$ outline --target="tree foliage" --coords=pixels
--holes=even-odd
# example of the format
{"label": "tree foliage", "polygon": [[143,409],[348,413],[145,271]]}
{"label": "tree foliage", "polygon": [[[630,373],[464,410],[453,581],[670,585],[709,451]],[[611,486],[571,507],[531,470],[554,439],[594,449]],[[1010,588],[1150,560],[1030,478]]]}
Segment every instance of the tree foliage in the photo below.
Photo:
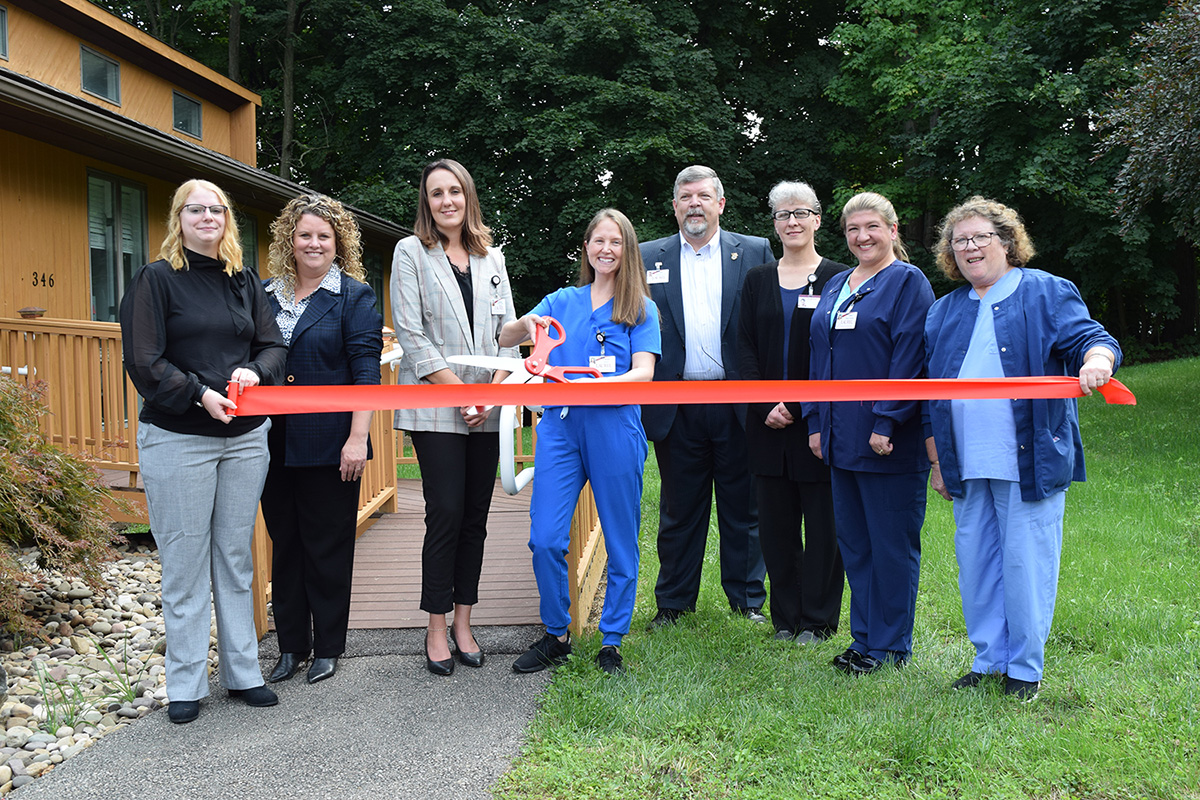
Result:
{"label": "tree foliage", "polygon": [[1123,149],[1127,154],[1117,176],[1118,208],[1127,220],[1133,220],[1159,199],[1166,201],[1166,210],[1179,235],[1200,246],[1200,3],[1175,1],[1159,21],[1151,24],[1133,40],[1140,53],[1134,69],[1134,82],[1111,95],[1112,106],[1104,120],[1110,129],[1104,142],[1106,150]]}
{"label": "tree foliage", "polygon": [[[1147,67],[1136,67],[1150,46],[1133,35],[1161,14],[1168,0],[1064,0],[1051,4],[1019,0],[844,0],[830,3],[813,0],[546,0],[542,2],[439,0],[240,0],[241,80],[264,97],[260,119],[260,166],[328,191],[364,209],[407,223],[415,217],[416,185],[423,164],[442,156],[462,160],[477,180],[485,213],[507,255],[520,307],[571,280],[583,225],[597,209],[610,204],[627,212],[644,240],[674,231],[669,202],[673,176],[688,163],[707,163],[722,175],[728,199],[725,228],[770,236],[764,195],[780,179],[811,182],[826,206],[821,252],[847,260],[835,216],[852,192],[879,189],[895,202],[916,261],[927,268],[936,224],[951,205],[974,193],[989,195],[1021,210],[1042,254],[1035,264],[1077,282],[1094,313],[1125,342],[1169,346],[1196,329],[1195,251],[1180,251],[1178,233],[1154,204],[1136,204],[1116,215],[1127,144],[1102,149],[1101,110]],[[191,14],[194,32],[178,31],[177,46],[223,72],[228,61],[230,0],[178,0],[163,14]],[[1150,196],[1166,198],[1199,184],[1183,164],[1167,176],[1153,155],[1144,161]],[[157,0],[95,0],[136,21]],[[291,122],[283,110],[284,47],[293,46]],[[1194,107],[1196,68],[1177,85]],[[1171,52],[1195,58],[1184,31]],[[298,10],[294,35],[286,35],[289,2]],[[1178,119],[1181,137],[1197,124]],[[1147,130],[1163,116],[1147,114]]]}

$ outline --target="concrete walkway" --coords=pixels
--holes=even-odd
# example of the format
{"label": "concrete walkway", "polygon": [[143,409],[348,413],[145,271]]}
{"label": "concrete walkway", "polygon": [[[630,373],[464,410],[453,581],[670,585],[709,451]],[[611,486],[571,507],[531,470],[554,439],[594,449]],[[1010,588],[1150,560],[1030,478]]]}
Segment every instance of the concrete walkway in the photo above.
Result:
{"label": "concrete walkway", "polygon": [[[229,699],[215,682],[197,720],[185,725],[170,724],[165,708],[110,736],[9,796],[17,800],[273,800],[280,798],[336,798],[340,800],[390,800],[394,798],[491,798],[490,788],[515,758],[550,674],[516,675],[511,662],[544,632],[540,626],[476,627],[477,638],[488,657],[483,669],[457,667],[452,677],[434,677],[424,669],[422,630],[351,630],[347,651],[334,678],[309,686],[302,671],[290,681],[272,685],[281,697],[276,707],[257,709]],[[263,640],[259,653],[265,674],[278,656],[273,633]]]}

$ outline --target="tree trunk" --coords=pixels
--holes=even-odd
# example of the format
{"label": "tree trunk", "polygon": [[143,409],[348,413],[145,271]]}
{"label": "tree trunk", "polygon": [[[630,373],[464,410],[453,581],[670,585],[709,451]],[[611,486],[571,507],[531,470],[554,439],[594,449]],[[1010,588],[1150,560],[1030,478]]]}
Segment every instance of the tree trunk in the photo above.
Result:
{"label": "tree trunk", "polygon": [[290,178],[294,130],[295,34],[297,26],[297,0],[287,0],[284,46],[281,109],[283,116],[280,153],[279,176],[286,179]]}
{"label": "tree trunk", "polygon": [[228,44],[228,67],[227,72],[230,79],[236,82],[240,82],[240,46],[241,24],[241,0],[230,0]]}

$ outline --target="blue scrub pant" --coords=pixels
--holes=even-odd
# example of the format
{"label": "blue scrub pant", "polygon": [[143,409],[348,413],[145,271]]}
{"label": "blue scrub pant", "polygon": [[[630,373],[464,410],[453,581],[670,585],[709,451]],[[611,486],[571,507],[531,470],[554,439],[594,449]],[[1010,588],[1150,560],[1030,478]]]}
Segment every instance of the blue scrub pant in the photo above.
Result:
{"label": "blue scrub pant", "polygon": [[851,590],[850,623],[854,649],[880,659],[906,659],[911,653],[920,563],[920,531],[925,518],[928,471],[895,474],[852,471],[833,467],[831,471],[837,535],[847,580]]}
{"label": "blue scrub pant", "polygon": [[990,479],[963,480],[964,499],[955,499],[953,505],[956,527],[955,542],[959,571],[959,583],[967,632],[977,652],[971,671],[982,673],[1003,673],[1022,681],[1040,681],[1043,673],[1044,647],[1053,619],[1062,544],[1065,490],[1039,501],[1022,502],[1019,482]]}
{"label": "blue scrub pant", "polygon": [[570,624],[567,556],[571,522],[583,485],[590,479],[608,554],[606,593],[599,627],[604,645],[619,645],[630,627],[636,596],[639,555],[638,540],[644,464],[648,451],[638,406],[548,408],[537,430],[538,437],[530,512],[531,526],[529,546],[540,597],[540,614],[549,634],[562,636]]}

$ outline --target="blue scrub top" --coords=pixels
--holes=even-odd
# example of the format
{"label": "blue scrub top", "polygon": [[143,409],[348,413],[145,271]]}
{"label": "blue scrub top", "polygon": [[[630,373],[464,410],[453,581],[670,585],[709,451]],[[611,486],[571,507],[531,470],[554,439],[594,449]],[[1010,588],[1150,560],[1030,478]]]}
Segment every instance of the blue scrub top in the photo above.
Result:
{"label": "blue scrub top", "polygon": [[[564,327],[567,342],[551,350],[549,361],[551,366],[588,366],[590,356],[610,355],[616,358],[615,372],[606,374],[622,375],[631,369],[633,352],[648,352],[661,356],[661,333],[657,308],[653,300],[646,299],[646,318],[637,326],[629,326],[612,321],[613,299],[592,311],[590,286],[562,288],[544,298],[533,308],[532,313],[556,318]],[[597,337],[599,333],[604,333],[603,346]]]}

